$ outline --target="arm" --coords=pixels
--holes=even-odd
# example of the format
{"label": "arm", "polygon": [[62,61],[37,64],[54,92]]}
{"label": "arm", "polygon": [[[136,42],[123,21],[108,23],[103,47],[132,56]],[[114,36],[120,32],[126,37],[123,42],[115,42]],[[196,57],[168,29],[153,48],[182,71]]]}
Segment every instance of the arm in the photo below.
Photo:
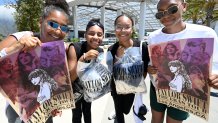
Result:
{"label": "arm", "polygon": [[9,54],[17,50],[21,50],[26,51],[37,46],[37,45],[41,45],[41,41],[36,37],[32,37],[31,35],[25,35],[20,38],[18,42],[17,39],[17,38],[11,35],[9,36],[1,42],[0,43],[0,49],[1,55],[3,51],[5,53],[3,53],[4,55],[2,57],[5,55]]}
{"label": "arm", "polygon": [[1,50],[6,47],[8,47],[17,42],[17,39],[13,36],[9,35],[11,36],[9,36],[0,42],[0,50]]}
{"label": "arm", "polygon": [[72,82],[75,81],[77,77],[78,77],[76,72],[77,64],[77,58],[75,49],[73,45],[72,44],[69,48],[68,52],[68,56],[67,57],[69,70],[70,76]]}

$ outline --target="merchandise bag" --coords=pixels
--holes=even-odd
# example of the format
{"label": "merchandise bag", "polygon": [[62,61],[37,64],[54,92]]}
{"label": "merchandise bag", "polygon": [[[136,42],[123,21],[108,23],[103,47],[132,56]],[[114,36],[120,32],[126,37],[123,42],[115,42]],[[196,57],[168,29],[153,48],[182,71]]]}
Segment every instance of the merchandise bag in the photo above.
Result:
{"label": "merchandise bag", "polygon": [[110,88],[110,84],[112,77],[112,72],[113,58],[111,52],[102,52],[104,53],[99,53],[99,56],[95,59],[90,62],[91,63],[86,63],[78,61],[77,70],[77,74],[79,78],[79,83],[82,85],[84,94],[84,98],[87,102],[91,102],[99,98],[112,90]]}
{"label": "merchandise bag", "polygon": [[140,51],[140,47],[131,47],[127,49],[126,49],[124,54],[114,65],[113,69],[115,85],[116,85],[116,90],[118,94],[125,94],[142,92],[146,92],[146,86],[144,82],[144,75],[143,77],[144,71],[144,64],[142,60],[142,56]]}

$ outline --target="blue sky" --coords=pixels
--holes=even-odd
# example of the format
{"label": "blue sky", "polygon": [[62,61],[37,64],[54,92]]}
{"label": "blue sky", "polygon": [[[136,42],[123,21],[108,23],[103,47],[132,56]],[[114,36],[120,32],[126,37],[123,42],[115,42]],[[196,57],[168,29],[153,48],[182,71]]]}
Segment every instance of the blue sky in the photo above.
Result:
{"label": "blue sky", "polygon": [[0,3],[0,5],[4,5],[4,2],[1,0]]}
{"label": "blue sky", "polygon": [[15,0],[0,0],[0,5],[5,5],[8,1],[15,2]]}

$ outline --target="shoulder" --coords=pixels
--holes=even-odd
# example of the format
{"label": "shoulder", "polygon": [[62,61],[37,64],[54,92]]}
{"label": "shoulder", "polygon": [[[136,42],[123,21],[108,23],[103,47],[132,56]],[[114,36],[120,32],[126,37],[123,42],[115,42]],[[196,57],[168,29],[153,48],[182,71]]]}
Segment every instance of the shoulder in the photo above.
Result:
{"label": "shoulder", "polygon": [[157,30],[156,30],[150,33],[148,37],[149,38],[153,38],[158,35],[162,34],[162,28]]}
{"label": "shoulder", "polygon": [[160,39],[164,36],[166,35],[162,35],[165,33],[162,32],[162,28],[157,30],[156,30],[150,33],[148,37],[148,44],[153,44],[151,43],[157,39]]}
{"label": "shoulder", "polygon": [[186,23],[187,30],[190,31],[194,32],[199,33],[199,37],[201,34],[209,37],[211,36],[215,37],[213,36],[217,36],[216,32],[211,28],[203,25],[191,24]]}
{"label": "shoulder", "polygon": [[10,35],[13,36],[18,40],[23,36],[26,35],[33,35],[33,32],[29,31],[24,31],[20,32],[17,32]]}
{"label": "shoulder", "polygon": [[109,51],[113,50],[118,48],[119,44],[117,41],[116,43],[115,43],[108,48]]}

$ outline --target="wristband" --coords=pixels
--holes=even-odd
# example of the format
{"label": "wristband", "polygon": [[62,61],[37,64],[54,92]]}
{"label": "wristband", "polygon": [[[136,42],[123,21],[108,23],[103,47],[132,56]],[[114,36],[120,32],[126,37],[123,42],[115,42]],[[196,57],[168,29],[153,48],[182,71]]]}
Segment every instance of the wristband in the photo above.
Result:
{"label": "wristband", "polygon": [[84,52],[83,55],[83,59],[85,63],[86,59],[84,58],[86,58],[86,54]]}
{"label": "wristband", "polygon": [[0,52],[0,57],[3,57],[7,55],[6,50],[6,48],[3,48]]}
{"label": "wristband", "polygon": [[115,54],[115,59],[120,60],[122,59],[116,55]]}

